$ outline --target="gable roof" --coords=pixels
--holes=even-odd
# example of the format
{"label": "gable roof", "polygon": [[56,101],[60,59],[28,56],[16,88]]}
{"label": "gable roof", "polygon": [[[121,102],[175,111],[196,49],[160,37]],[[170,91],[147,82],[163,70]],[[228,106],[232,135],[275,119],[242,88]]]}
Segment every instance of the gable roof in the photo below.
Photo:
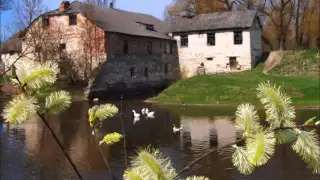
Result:
{"label": "gable roof", "polygon": [[22,45],[20,37],[20,34],[23,32],[21,31],[20,31],[16,33],[10,37],[7,41],[2,44],[1,43],[0,49],[0,53],[4,54],[9,53],[20,53],[22,50]]}
{"label": "gable roof", "polygon": [[253,24],[257,12],[254,10],[246,10],[244,11],[233,11],[221,12],[205,14],[200,14],[195,16],[191,18],[184,18],[178,17],[176,18],[174,23],[172,24],[170,28],[170,32],[188,32],[193,31],[216,30],[228,29],[245,28],[250,28]]}
{"label": "gable roof", "polygon": [[[82,14],[91,21],[105,31],[110,32],[114,32],[126,34],[139,36],[159,38],[168,39],[173,39],[165,33],[168,32],[169,28],[164,22],[160,20],[153,16],[145,14],[132,12],[116,9],[94,6],[90,4],[77,1],[75,1],[70,4],[70,8],[64,11],[60,11],[59,9],[46,13],[45,15],[57,15],[78,13]],[[146,28],[141,25],[141,23],[147,24],[154,25],[154,31],[147,30]]]}

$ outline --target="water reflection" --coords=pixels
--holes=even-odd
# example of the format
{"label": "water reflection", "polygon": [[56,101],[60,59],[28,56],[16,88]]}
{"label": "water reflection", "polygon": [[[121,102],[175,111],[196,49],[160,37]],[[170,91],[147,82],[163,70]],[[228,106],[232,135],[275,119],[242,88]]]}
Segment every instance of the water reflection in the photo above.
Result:
{"label": "water reflection", "polygon": [[[170,157],[175,167],[180,169],[206,152],[208,148],[222,146],[238,139],[233,119],[234,109],[226,109],[216,108],[209,111],[203,110],[202,116],[197,108],[193,109],[189,107],[185,111],[179,107],[161,107],[151,104],[130,102],[123,104],[123,121],[127,147],[124,151],[123,140],[110,148],[103,147],[104,153],[117,176],[120,180],[125,167],[125,154],[133,156],[139,147],[145,147],[149,145],[160,149],[163,154]],[[13,125],[1,124],[1,157],[1,179],[15,179],[49,180],[58,179],[77,179],[73,171],[47,129],[39,118],[34,118],[22,125]],[[85,179],[111,179],[97,145],[99,139],[109,132],[117,132],[122,133],[120,114],[103,122],[103,126],[97,133],[97,140],[93,139],[87,120],[87,109],[93,105],[86,102],[77,102],[66,112],[58,116],[48,117],[51,125],[69,154],[80,170]],[[307,169],[305,165],[290,148],[282,146],[277,148],[277,152],[267,165],[257,169],[252,176],[243,176],[233,169],[230,159],[230,150],[225,150],[210,155],[195,165],[187,174],[204,175],[213,179],[294,179],[319,179],[319,176],[312,175],[311,171]],[[134,124],[132,113],[133,109],[141,114],[141,109],[146,107],[155,112],[155,119],[148,119],[143,116]],[[315,115],[319,116],[318,111],[299,111],[297,120],[306,119]],[[183,131],[179,133],[172,133],[172,124],[183,125]],[[119,107],[120,103],[114,103]]]}

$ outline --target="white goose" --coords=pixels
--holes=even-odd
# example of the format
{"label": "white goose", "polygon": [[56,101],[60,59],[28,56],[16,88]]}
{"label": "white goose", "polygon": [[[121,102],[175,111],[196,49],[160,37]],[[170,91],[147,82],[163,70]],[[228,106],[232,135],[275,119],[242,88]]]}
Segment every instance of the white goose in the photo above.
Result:
{"label": "white goose", "polygon": [[146,114],[146,108],[143,108],[141,111],[141,112],[143,115]]}
{"label": "white goose", "polygon": [[93,101],[95,102],[99,101],[99,98],[94,98]]}
{"label": "white goose", "polygon": [[181,125],[181,126],[177,128],[174,123],[173,125],[173,132],[175,133],[181,131],[182,131],[183,127],[183,125]]}
{"label": "white goose", "polygon": [[140,114],[138,112],[137,114],[135,110],[132,110],[132,111],[134,114],[133,113],[135,119],[136,118],[140,118]]}
{"label": "white goose", "polygon": [[150,112],[149,113],[149,109],[147,108],[145,108],[144,113],[145,111],[145,115],[147,115],[147,119],[150,118],[154,118],[154,114],[155,112],[154,111]]}

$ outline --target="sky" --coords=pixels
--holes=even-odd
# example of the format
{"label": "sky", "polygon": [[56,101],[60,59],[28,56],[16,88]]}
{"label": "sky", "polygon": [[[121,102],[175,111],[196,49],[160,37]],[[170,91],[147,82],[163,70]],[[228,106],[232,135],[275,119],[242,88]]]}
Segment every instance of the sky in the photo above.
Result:
{"label": "sky", "polygon": [[[166,6],[170,4],[173,0],[116,0],[115,3],[115,8],[134,12],[138,12],[148,14],[150,14],[160,19],[163,19],[164,15],[164,10]],[[2,13],[2,24],[1,26],[3,30],[7,27],[13,26],[14,17],[15,17],[13,12],[9,11]],[[44,5],[50,10],[57,9],[62,1],[63,0],[42,0],[44,1]],[[4,36],[8,37],[11,32],[6,31],[4,35]],[[72,0],[69,1],[72,2]]]}

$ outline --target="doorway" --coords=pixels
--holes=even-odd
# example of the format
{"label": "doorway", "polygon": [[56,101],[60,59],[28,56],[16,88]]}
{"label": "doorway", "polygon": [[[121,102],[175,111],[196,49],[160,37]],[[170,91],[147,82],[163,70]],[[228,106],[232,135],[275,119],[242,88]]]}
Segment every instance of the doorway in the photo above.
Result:
{"label": "doorway", "polygon": [[230,70],[236,70],[238,65],[238,62],[236,57],[229,57],[229,60]]}

